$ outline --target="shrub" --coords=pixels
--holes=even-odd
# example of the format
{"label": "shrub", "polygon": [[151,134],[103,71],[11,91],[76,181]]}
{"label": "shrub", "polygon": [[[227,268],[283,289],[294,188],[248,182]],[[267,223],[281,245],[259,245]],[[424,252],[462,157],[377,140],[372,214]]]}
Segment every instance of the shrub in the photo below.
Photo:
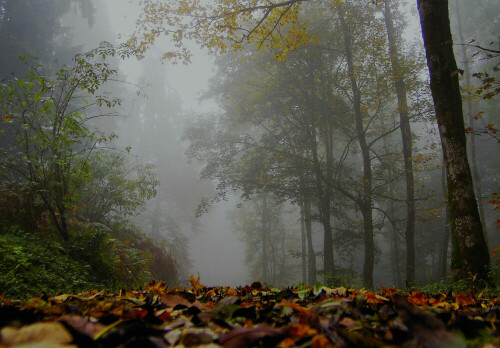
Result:
{"label": "shrub", "polygon": [[[134,273],[137,279],[129,279],[136,284],[138,282],[143,283],[146,277],[154,278],[165,282],[170,285],[176,284],[178,280],[178,273],[175,266],[175,262],[170,254],[166,251],[164,247],[158,245],[158,241],[155,241],[136,230],[117,223],[112,226],[112,234],[114,238],[121,241],[121,245],[118,244],[118,254],[121,258],[118,264],[123,265],[133,265]],[[146,264],[142,263],[137,260],[138,256],[141,256],[143,261],[145,260]],[[138,251],[138,253],[130,252],[130,248]],[[122,277],[126,278],[126,274],[122,271]],[[132,262],[136,256],[136,263]]]}
{"label": "shrub", "polygon": [[104,284],[109,288],[115,288],[118,284],[115,272],[114,261],[113,242],[110,238],[109,230],[106,226],[96,223],[82,223],[74,222],[70,234],[70,238],[67,244],[67,249],[72,258],[83,264],[89,272],[89,276],[93,281]]}
{"label": "shrub", "polygon": [[12,298],[26,299],[36,294],[46,294],[50,297],[58,292],[75,292],[103,288],[104,284],[91,280],[89,270],[68,255],[62,245],[55,242],[47,243],[30,234],[18,231],[0,235],[0,286],[1,292]]}

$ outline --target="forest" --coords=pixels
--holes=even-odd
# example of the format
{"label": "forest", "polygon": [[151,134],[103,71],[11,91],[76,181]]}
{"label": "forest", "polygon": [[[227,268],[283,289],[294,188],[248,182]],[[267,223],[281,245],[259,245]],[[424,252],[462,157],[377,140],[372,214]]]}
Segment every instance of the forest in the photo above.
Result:
{"label": "forest", "polygon": [[[499,174],[500,13],[498,1],[490,0],[316,0],[178,0],[174,1],[62,0],[0,0],[0,313],[12,313],[22,325],[72,312],[82,317],[64,321],[76,346],[113,346],[133,342],[114,329],[141,320],[137,335],[162,345],[281,346],[369,346],[447,343],[453,346],[481,346],[493,339],[500,345],[498,294],[500,282],[500,193]],[[195,334],[194,344],[170,322],[186,316],[194,326],[213,331]],[[0,321],[0,345],[14,346],[4,328],[13,321]],[[430,306],[454,315],[437,314],[439,321],[415,306]],[[94,343],[85,343],[79,335],[92,336]],[[92,300],[93,320],[85,319]],[[25,320],[22,311],[41,319]],[[338,302],[319,305],[330,296]],[[150,338],[165,335],[161,344]],[[102,303],[116,301],[111,309]],[[468,333],[469,320],[476,320]]]}

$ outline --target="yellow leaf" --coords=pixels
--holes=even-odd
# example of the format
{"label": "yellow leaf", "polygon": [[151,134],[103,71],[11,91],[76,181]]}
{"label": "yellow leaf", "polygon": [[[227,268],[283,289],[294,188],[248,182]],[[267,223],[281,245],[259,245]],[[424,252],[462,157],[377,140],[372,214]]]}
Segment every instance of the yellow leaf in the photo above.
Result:
{"label": "yellow leaf", "polygon": [[2,115],[2,120],[5,122],[9,122],[11,120],[11,116],[7,114],[3,116]]}
{"label": "yellow leaf", "polygon": [[204,285],[200,284],[200,277],[199,272],[196,280],[193,274],[192,273],[189,279],[189,280],[192,286],[193,290],[197,290],[201,289],[205,287]]}

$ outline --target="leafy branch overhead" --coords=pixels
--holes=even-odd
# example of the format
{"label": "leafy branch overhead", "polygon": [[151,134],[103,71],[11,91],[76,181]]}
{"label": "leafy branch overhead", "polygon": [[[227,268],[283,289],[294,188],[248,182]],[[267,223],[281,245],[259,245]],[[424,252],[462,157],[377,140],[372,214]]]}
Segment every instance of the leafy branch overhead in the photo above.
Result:
{"label": "leafy branch overhead", "polygon": [[[276,50],[275,58],[285,60],[288,52],[301,45],[306,45],[313,41],[319,40],[316,36],[309,33],[306,26],[300,20],[301,3],[309,1],[292,0],[275,2],[260,0],[255,0],[243,2],[222,0],[210,2],[203,2],[192,0],[158,2],[150,0],[145,0],[143,4],[143,10],[137,22],[137,29],[127,42],[127,46],[137,50],[136,53],[141,56],[162,36],[169,37],[174,47],[168,47],[162,58],[176,62],[189,62],[192,54],[187,42],[193,41],[214,54],[241,50],[247,43],[260,49],[265,45]],[[343,3],[339,0],[333,0],[330,5],[339,5]]]}
{"label": "leafy branch overhead", "polygon": [[[95,124],[95,119],[120,115],[115,109],[122,101],[103,92],[104,86],[117,76],[117,71],[105,59],[111,56],[128,56],[127,49],[116,49],[108,43],[103,43],[96,49],[75,57],[71,66],[60,67],[52,73],[44,66],[32,58],[20,57],[29,66],[25,79],[15,78],[0,84],[0,111],[2,126],[0,152],[4,155],[0,164],[0,178],[3,185],[10,190],[10,194],[26,193],[22,205],[27,205],[32,217],[25,222],[30,230],[36,229],[37,221],[34,207],[41,201],[62,239],[68,242],[69,236],[68,218],[85,196],[84,186],[95,187],[96,181],[89,185],[93,175],[97,179],[99,164],[112,163],[109,158],[93,156],[96,150],[103,151],[116,136],[102,131]],[[121,204],[117,199],[109,200],[107,204],[127,209],[125,216],[155,194],[156,181],[153,176],[152,168],[134,168],[138,175],[137,180],[125,180],[125,161],[122,157],[113,169],[122,175],[120,194],[123,198]],[[99,214],[107,214],[111,208],[101,210]],[[93,172],[89,166],[91,163],[95,167]],[[110,176],[99,179],[109,180]]]}

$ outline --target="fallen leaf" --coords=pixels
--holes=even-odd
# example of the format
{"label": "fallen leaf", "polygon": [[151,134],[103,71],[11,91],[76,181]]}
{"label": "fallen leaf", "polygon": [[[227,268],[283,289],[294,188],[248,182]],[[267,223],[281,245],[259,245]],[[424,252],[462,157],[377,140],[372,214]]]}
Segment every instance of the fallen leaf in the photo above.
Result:
{"label": "fallen leaf", "polygon": [[340,320],[339,325],[341,325],[349,329],[354,327],[358,325],[357,324],[352,318],[348,317],[345,317]]}
{"label": "fallen leaf", "polygon": [[57,320],[66,323],[79,332],[90,337],[94,337],[106,327],[106,326],[98,323],[92,322],[89,319],[74,315],[64,315]]}
{"label": "fallen leaf", "polygon": [[6,347],[23,345],[48,344],[56,344],[62,346],[70,346],[69,344],[73,341],[73,337],[71,335],[61,323],[55,322],[51,322],[49,323],[37,323],[24,326],[19,329],[10,327],[4,327],[0,332],[1,340],[0,342],[2,347],[6,345]]}
{"label": "fallen leaf", "polygon": [[322,334],[321,334],[314,336],[312,340],[312,347],[334,347],[334,346],[327,337]]}
{"label": "fallen leaf", "polygon": [[237,348],[249,346],[252,346],[252,343],[262,338],[267,337],[272,337],[282,335],[284,331],[272,327],[267,325],[261,325],[255,327],[251,329],[245,328],[236,328],[232,330],[228,333],[219,337],[219,341],[224,348]]}
{"label": "fallen leaf", "polygon": [[316,329],[312,329],[309,325],[301,324],[292,324],[289,330],[289,334],[293,337],[303,337],[316,335],[318,333]]}

